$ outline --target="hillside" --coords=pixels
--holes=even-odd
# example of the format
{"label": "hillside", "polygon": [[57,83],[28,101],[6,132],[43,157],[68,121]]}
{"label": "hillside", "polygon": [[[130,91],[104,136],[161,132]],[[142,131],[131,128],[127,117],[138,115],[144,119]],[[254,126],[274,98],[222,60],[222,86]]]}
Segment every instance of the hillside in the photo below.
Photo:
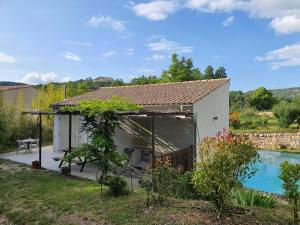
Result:
{"label": "hillside", "polygon": [[276,89],[270,90],[273,92],[274,96],[282,98],[291,98],[296,96],[300,96],[300,87],[295,87],[291,88]]}
{"label": "hillside", "polygon": [[7,81],[0,81],[0,86],[13,86],[20,85],[24,85],[24,83],[15,82]]}

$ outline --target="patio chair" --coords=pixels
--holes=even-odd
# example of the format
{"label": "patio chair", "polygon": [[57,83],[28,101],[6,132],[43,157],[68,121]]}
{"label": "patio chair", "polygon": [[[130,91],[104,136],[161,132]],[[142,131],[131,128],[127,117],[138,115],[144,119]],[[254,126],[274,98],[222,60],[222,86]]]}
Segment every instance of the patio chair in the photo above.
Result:
{"label": "patio chair", "polygon": [[39,146],[39,139],[35,139],[35,142],[30,144],[30,150],[35,149],[37,149]]}
{"label": "patio chair", "polygon": [[27,144],[23,143],[22,140],[17,140],[18,147],[16,151],[16,155],[19,151],[23,150],[27,150]]}
{"label": "patio chair", "polygon": [[135,168],[139,170],[145,170],[148,165],[149,167],[150,161],[150,150],[146,149],[141,149],[140,151],[140,155],[139,159],[135,165],[131,165]]}

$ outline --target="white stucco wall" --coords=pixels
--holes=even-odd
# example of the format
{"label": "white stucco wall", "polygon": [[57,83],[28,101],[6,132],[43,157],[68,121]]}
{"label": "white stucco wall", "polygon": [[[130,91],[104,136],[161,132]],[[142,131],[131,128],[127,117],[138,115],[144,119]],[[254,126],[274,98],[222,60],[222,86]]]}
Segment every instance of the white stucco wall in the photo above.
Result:
{"label": "white stucco wall", "polygon": [[25,110],[26,110],[30,111],[32,108],[32,101],[38,94],[38,90],[30,86],[26,87],[24,87],[16,89],[1,91],[1,92],[3,99],[4,104],[5,104],[8,106],[13,106],[15,105],[20,94],[20,92],[22,92],[24,99],[24,104]]}
{"label": "white stucco wall", "polygon": [[[57,152],[64,149],[68,149],[69,144],[68,139],[69,141],[69,116],[67,115],[54,115],[54,134],[53,146],[53,150]],[[88,139],[87,134],[82,132],[81,131],[82,116],[78,116],[72,115],[72,147],[77,147],[83,143],[87,143]]]}
{"label": "white stucco wall", "polygon": [[229,130],[229,82],[209,94],[194,104],[193,107],[194,116],[196,120],[197,124],[197,133],[196,137],[197,149],[196,151],[197,155],[197,159],[199,159],[199,144],[203,138],[210,136],[215,136],[219,131],[223,131],[224,129]]}

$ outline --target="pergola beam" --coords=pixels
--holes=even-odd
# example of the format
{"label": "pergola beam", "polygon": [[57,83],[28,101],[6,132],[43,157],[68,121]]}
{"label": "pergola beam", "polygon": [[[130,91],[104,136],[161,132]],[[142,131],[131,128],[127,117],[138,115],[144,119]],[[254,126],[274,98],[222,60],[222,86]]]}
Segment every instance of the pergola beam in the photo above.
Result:
{"label": "pergola beam", "polygon": [[[115,115],[120,116],[135,116],[142,115],[154,117],[167,116],[179,116],[192,117],[193,115],[193,113],[188,111],[160,111],[142,110],[136,110],[132,111],[117,111],[113,112]],[[30,111],[25,111],[27,112],[23,112],[23,114],[38,115],[71,115],[69,114],[76,115],[80,115],[80,112],[76,111],[64,111],[50,112]]]}

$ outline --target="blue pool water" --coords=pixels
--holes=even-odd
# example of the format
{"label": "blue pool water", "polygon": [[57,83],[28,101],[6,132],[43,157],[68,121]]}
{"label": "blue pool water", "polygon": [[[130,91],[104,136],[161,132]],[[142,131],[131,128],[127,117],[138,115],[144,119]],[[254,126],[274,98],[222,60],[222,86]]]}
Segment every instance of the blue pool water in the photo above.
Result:
{"label": "blue pool water", "polygon": [[274,193],[279,194],[283,194],[282,183],[279,177],[280,175],[280,163],[285,160],[295,163],[300,163],[300,154],[290,153],[285,153],[270,151],[259,151],[260,158],[261,162],[257,162],[254,166],[258,169],[255,176],[244,182],[244,184],[246,187],[262,191]]}

